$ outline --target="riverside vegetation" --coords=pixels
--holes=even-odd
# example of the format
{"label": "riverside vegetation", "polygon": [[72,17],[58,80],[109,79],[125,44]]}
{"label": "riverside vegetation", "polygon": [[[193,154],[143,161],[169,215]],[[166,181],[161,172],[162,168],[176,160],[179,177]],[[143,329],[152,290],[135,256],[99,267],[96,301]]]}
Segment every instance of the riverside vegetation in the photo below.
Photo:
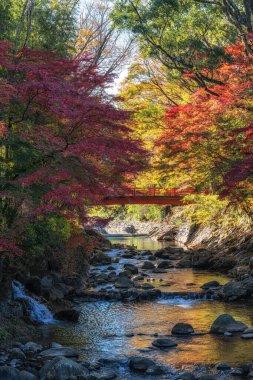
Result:
{"label": "riverside vegetation", "polygon": [[[225,379],[253,377],[252,351],[253,335],[252,295],[253,291],[252,178],[253,174],[252,77],[252,5],[250,0],[209,1],[127,0],[8,0],[0,2],[0,306],[0,380],[71,380],[94,379]],[[132,185],[139,187],[195,188],[195,194],[184,198],[185,205],[178,207],[140,206],[92,207],[109,194],[116,196]],[[145,249],[112,243],[95,230],[104,232],[135,231],[148,234],[162,243],[142,239]],[[115,76],[127,71],[121,85],[115,84]]]}

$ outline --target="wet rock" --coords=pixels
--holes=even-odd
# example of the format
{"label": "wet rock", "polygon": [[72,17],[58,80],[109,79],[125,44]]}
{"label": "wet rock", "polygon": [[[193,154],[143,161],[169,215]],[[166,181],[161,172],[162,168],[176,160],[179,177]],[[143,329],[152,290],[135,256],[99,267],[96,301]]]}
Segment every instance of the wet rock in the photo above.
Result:
{"label": "wet rock", "polygon": [[146,261],[142,264],[142,267],[140,268],[147,270],[155,268],[155,265],[152,263],[154,262]]}
{"label": "wet rock", "polygon": [[17,348],[13,348],[9,350],[9,358],[12,359],[16,359],[25,360],[26,358],[26,356],[21,349]]}
{"label": "wet rock", "polygon": [[160,262],[159,262],[157,266],[157,268],[162,269],[167,269],[172,267],[171,263],[168,261],[164,260]]}
{"label": "wet rock", "polygon": [[126,263],[128,264],[124,264],[124,269],[130,271],[132,275],[133,274],[138,274],[139,271],[137,266],[136,266],[132,264]]}
{"label": "wet rock", "polygon": [[130,288],[134,287],[134,285],[133,281],[132,281],[127,277],[119,277],[115,283],[116,284],[114,284],[116,288]]}
{"label": "wet rock", "polygon": [[154,286],[148,283],[144,283],[143,285],[142,283],[142,289],[154,289]]}
{"label": "wet rock", "polygon": [[196,380],[196,377],[190,372],[185,372],[181,374],[175,379],[180,380]]}
{"label": "wet rock", "polygon": [[216,368],[218,370],[227,371],[231,369],[231,366],[226,363],[221,363],[217,365]]}
{"label": "wet rock", "polygon": [[175,347],[177,346],[177,342],[176,344],[172,339],[166,338],[159,338],[155,340],[152,343],[153,346],[160,348],[170,348]]}
{"label": "wet rock", "polygon": [[158,289],[149,289],[142,291],[139,295],[139,299],[142,300],[148,300],[158,298],[161,296],[161,291]]}
{"label": "wet rock", "polygon": [[42,346],[34,342],[27,342],[27,343],[21,346],[22,351],[25,352],[31,352],[36,353],[42,350]]}
{"label": "wet rock", "polygon": [[100,373],[96,372],[94,372],[89,375],[89,380],[108,380],[117,378],[117,374],[114,371],[110,370],[106,370]]}
{"label": "wet rock", "polygon": [[152,272],[155,273],[159,273],[157,274],[162,273],[167,273],[167,270],[166,269],[158,268],[154,268]]}
{"label": "wet rock", "polygon": [[193,251],[191,263],[192,267],[202,269],[209,269],[210,267],[210,262],[213,256],[211,252],[203,250],[199,250],[194,252]]}
{"label": "wet rock", "polygon": [[98,264],[104,265],[108,265],[112,263],[112,261],[111,257],[107,256],[104,252],[100,251],[99,251],[95,253],[91,259],[91,264],[95,265]]}
{"label": "wet rock", "polygon": [[222,314],[214,321],[211,327],[210,332],[216,334],[223,334],[226,332],[239,332],[243,331],[248,327],[243,323],[241,322],[236,320],[231,316],[228,314]]}
{"label": "wet rock", "polygon": [[37,380],[37,377],[33,374],[29,372],[25,371],[20,371],[17,378],[14,379],[17,380]]}
{"label": "wet rock", "polygon": [[69,309],[65,310],[62,310],[55,313],[55,318],[59,320],[66,321],[74,322],[78,322],[80,314],[81,313],[77,310],[73,309]]}
{"label": "wet rock", "polygon": [[118,276],[121,277],[126,277],[131,278],[132,277],[132,273],[128,270],[124,270],[124,271],[119,272]]}
{"label": "wet rock", "polygon": [[189,335],[195,332],[193,328],[190,324],[186,323],[177,323],[172,329],[172,334],[175,335]]}
{"label": "wet rock", "polygon": [[229,301],[240,299],[246,297],[247,293],[247,291],[246,287],[243,286],[242,282],[238,281],[233,281],[226,284],[222,287],[221,292],[222,298],[226,300],[231,300]]}
{"label": "wet rock", "polygon": [[131,370],[144,373],[150,368],[152,368],[156,366],[156,363],[152,360],[145,357],[138,356],[134,356],[129,358],[128,364]]}
{"label": "wet rock", "polygon": [[242,339],[248,340],[253,339],[253,332],[249,333],[243,332],[243,334],[241,336]]}
{"label": "wet rock", "polygon": [[71,360],[64,357],[59,357],[61,358],[56,358],[49,362],[44,365],[40,371],[40,380],[68,380],[75,376],[80,376],[81,379],[84,378],[89,375],[89,371],[84,367],[77,363]]}
{"label": "wet rock", "polygon": [[12,367],[6,366],[1,366],[0,369],[0,380],[18,380],[18,376],[19,372],[18,370]]}
{"label": "wet rock", "polygon": [[243,299],[252,295],[253,295],[253,277],[248,277],[241,281],[232,281],[224,285],[221,289],[221,296],[226,300],[234,300]]}
{"label": "wet rock", "polygon": [[206,290],[219,287],[220,285],[221,284],[217,281],[210,281],[206,283],[201,286],[202,289]]}
{"label": "wet rock", "polygon": [[51,348],[43,351],[39,354],[41,357],[50,358],[58,357],[63,356],[67,358],[70,357],[77,357],[79,354],[80,353],[76,350],[71,348],[65,347],[62,347],[58,348]]}
{"label": "wet rock", "polygon": [[154,365],[154,366],[147,369],[146,374],[146,375],[157,376],[162,375],[166,373],[165,368],[164,370],[161,366],[157,365]]}

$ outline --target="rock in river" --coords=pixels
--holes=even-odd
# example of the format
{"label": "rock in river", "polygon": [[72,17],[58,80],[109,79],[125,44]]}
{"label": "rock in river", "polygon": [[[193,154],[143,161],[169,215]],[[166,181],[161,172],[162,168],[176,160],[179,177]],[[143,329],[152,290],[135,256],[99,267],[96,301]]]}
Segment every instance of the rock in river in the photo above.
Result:
{"label": "rock in river", "polygon": [[56,313],[55,316],[56,319],[66,321],[74,322],[78,322],[80,314],[80,312],[74,309],[68,309],[66,310],[62,310]]}
{"label": "rock in river", "polygon": [[160,348],[170,348],[175,347],[177,346],[177,342],[176,344],[172,339],[166,338],[159,338],[155,340],[154,340],[152,344],[154,346]]}
{"label": "rock in river", "polygon": [[190,324],[186,323],[177,323],[172,329],[172,334],[175,335],[189,335],[195,332],[193,328]]}
{"label": "rock in river", "polygon": [[206,283],[201,286],[202,289],[206,290],[219,287],[220,285],[221,284],[217,281],[210,281]]}
{"label": "rock in river", "polygon": [[244,323],[241,322],[236,320],[231,316],[228,314],[222,314],[214,321],[209,332],[219,334],[223,334],[226,332],[240,332],[244,331],[247,327]]}
{"label": "rock in river", "polygon": [[115,287],[118,288],[130,288],[134,287],[134,285],[133,281],[131,281],[128,277],[124,277],[123,276],[119,277],[115,283]]}
{"label": "rock in river", "polygon": [[44,365],[40,371],[40,379],[43,380],[53,379],[54,380],[68,380],[75,377],[82,376],[85,378],[85,376],[88,376],[89,372],[86,368],[75,362],[71,360],[64,357],[59,357],[61,358],[56,358],[49,362]]}
{"label": "rock in river", "polygon": [[152,360],[145,357],[137,356],[132,356],[134,357],[130,357],[128,364],[131,370],[144,373],[150,369],[151,368],[156,367],[156,363]]}
{"label": "rock in river", "polygon": [[60,347],[58,348],[52,348],[42,351],[39,355],[43,357],[50,358],[58,357],[62,356],[69,357],[77,357],[79,354],[80,353],[76,350],[71,348],[65,347]]}
{"label": "rock in river", "polygon": [[145,261],[142,266],[142,269],[146,269],[147,270],[155,268],[155,264],[154,266],[153,262],[149,261]]}

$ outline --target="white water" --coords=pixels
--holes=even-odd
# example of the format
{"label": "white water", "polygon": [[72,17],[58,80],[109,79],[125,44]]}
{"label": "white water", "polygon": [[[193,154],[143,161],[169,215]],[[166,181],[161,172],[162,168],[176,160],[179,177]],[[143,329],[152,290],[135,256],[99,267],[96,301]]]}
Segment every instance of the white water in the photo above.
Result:
{"label": "white water", "polygon": [[28,296],[25,292],[24,286],[19,282],[15,280],[15,281],[12,282],[12,286],[13,294],[14,299],[24,299],[26,303],[27,308],[29,312],[30,316],[31,319],[37,321],[44,323],[50,323],[54,322],[54,319],[52,314],[45,305],[44,305],[40,303],[30,296]]}

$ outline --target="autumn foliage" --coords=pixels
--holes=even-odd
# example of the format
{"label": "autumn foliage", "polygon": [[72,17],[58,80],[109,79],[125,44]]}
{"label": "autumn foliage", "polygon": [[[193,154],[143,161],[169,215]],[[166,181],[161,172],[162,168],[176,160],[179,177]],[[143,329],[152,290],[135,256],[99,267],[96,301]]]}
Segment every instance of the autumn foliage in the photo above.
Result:
{"label": "autumn foliage", "polygon": [[100,75],[87,56],[82,56],[77,59],[59,58],[54,52],[25,49],[17,53],[13,53],[12,44],[0,41],[0,108],[1,112],[0,125],[1,149],[1,199],[0,203],[1,225],[3,233],[1,251],[19,254],[20,250],[15,242],[20,240],[25,223],[52,214],[62,215],[75,223],[83,223],[86,219],[85,205],[92,203],[108,192],[117,192],[125,176],[138,170],[142,167],[144,151],[139,147],[137,142],[129,139],[129,130],[124,124],[128,114],[118,109],[113,98],[108,96],[104,90],[110,78]]}
{"label": "autumn foliage", "polygon": [[[182,183],[189,183],[201,189],[217,192],[224,196],[242,197],[252,192],[253,160],[253,126],[252,122],[253,100],[253,83],[252,79],[253,69],[253,56],[246,53],[245,46],[241,43],[225,48],[226,58],[215,73],[215,79],[222,83],[210,86],[206,88],[200,88],[191,95],[190,100],[187,104],[171,107],[166,111],[164,131],[159,141],[162,156],[166,163],[168,170],[173,171],[181,178]],[[189,80],[194,80],[193,76],[186,73],[185,77]],[[211,75],[203,69],[203,75]]]}

